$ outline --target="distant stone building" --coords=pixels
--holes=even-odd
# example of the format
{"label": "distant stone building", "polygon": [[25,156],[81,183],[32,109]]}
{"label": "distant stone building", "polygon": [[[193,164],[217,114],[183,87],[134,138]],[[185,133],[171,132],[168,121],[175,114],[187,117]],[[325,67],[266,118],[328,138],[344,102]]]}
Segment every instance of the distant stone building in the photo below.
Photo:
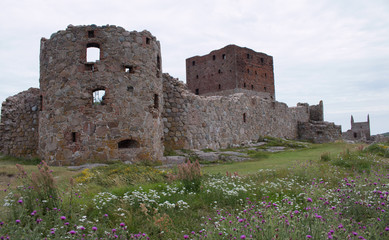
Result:
{"label": "distant stone building", "polygon": [[194,93],[198,95],[228,95],[236,93],[245,93],[251,95],[255,94],[266,99],[275,100],[274,74],[273,71],[273,57],[263,53],[259,53],[247,48],[239,47],[235,45],[229,45],[221,49],[217,50],[203,56],[196,56],[186,59],[186,75],[188,88]]}
{"label": "distant stone building", "polygon": [[289,107],[284,103],[275,101],[273,66],[272,56],[231,45],[203,57],[195,57],[187,59],[188,86],[167,74],[162,74],[162,62],[159,42],[148,32],[129,32],[120,27],[110,25],[99,27],[94,25],[86,26],[69,26],[66,30],[55,33],[48,39],[42,38],[40,58],[40,89],[33,88],[8,98],[2,106],[0,129],[0,153],[21,157],[39,157],[54,165],[75,165],[91,162],[117,160],[133,162],[142,160],[155,161],[162,159],[164,147],[194,149],[212,148],[216,149],[248,143],[264,135],[293,139],[304,139],[316,142],[332,141],[340,138],[340,127],[324,121],[322,101],[317,105],[299,104],[295,107]]}
{"label": "distant stone building", "polygon": [[365,122],[354,122],[354,119],[352,115],[351,118],[351,129],[347,131],[342,134],[343,138],[348,140],[363,141],[369,141],[373,139],[371,139],[370,128],[370,119],[368,114],[367,117],[367,121]]}

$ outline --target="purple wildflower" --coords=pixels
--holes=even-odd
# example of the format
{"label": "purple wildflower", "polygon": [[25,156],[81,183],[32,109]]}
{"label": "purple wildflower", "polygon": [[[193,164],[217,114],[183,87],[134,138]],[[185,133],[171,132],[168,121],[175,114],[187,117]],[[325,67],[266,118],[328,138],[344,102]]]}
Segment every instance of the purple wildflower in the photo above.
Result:
{"label": "purple wildflower", "polygon": [[245,235],[241,235],[240,239],[246,239],[246,236]]}
{"label": "purple wildflower", "polygon": [[93,232],[94,231],[97,231],[97,227],[93,226],[95,227],[92,227]]}
{"label": "purple wildflower", "polygon": [[188,239],[190,237],[188,235],[184,235],[184,239]]}

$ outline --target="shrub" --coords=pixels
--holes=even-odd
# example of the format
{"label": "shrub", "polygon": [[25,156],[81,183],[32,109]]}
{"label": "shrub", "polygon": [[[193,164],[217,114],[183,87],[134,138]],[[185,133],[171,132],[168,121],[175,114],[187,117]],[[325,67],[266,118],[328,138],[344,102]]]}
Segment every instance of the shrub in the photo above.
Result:
{"label": "shrub", "polygon": [[376,143],[370,145],[363,151],[371,153],[376,154],[383,157],[389,157],[389,146],[387,145]]}
{"label": "shrub", "polygon": [[187,191],[199,192],[200,191],[201,183],[201,169],[198,160],[196,160],[193,164],[189,161],[178,166],[178,172],[177,179],[181,180],[183,183]]}
{"label": "shrub", "polygon": [[326,153],[322,153],[320,157],[320,161],[327,162],[331,160],[331,157],[329,152],[324,152]]}

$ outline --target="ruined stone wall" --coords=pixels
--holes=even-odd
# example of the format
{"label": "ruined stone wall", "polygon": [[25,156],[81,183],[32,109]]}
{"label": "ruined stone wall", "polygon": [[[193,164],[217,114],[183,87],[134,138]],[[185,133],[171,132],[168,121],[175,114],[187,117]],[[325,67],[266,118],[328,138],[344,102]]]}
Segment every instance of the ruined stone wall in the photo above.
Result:
{"label": "ruined stone wall", "polygon": [[354,119],[352,115],[351,118],[351,129],[343,133],[343,138],[348,140],[365,141],[369,141],[371,140],[370,127],[370,119],[368,114],[367,119],[367,121],[365,122],[354,122]]}
{"label": "ruined stone wall", "polygon": [[[273,58],[263,53],[259,53],[247,48],[239,47],[235,45],[229,45],[221,49],[213,51],[208,55],[191,57],[186,60],[186,72],[188,88],[194,93],[198,95],[225,95],[226,90],[233,90],[238,89],[254,91],[261,93],[266,98],[275,99],[273,64]],[[218,93],[223,92],[223,94]]]}
{"label": "ruined stone wall", "polygon": [[298,122],[308,122],[310,117],[309,106],[305,105],[289,108],[286,104],[263,99],[259,96],[247,96],[241,93],[229,96],[198,96],[188,91],[184,84],[164,73],[164,87],[165,107],[163,115],[165,140],[166,145],[173,148],[188,148],[195,149],[210,148],[217,149],[257,140],[261,136],[269,136],[296,139],[298,136]]}
{"label": "ruined stone wall", "polygon": [[39,121],[38,121],[40,106],[40,91],[36,88],[30,88],[30,89],[13,96],[9,97],[3,102],[1,112],[0,139],[0,151],[4,154],[19,157],[30,158],[37,157],[38,143],[38,129]]}
{"label": "ruined stone wall", "polygon": [[[43,107],[40,117],[39,140],[39,151],[42,158],[47,160],[52,164],[81,164],[87,161],[104,161],[118,159],[125,161],[135,161],[144,159],[155,160],[162,158],[163,148],[161,139],[163,136],[161,114],[163,104],[160,45],[156,38],[146,31],[140,32],[129,32],[122,28],[110,25],[99,27],[93,25],[89,26],[74,26],[70,25],[66,30],[55,33],[48,39],[41,39],[40,68],[40,84],[43,100]],[[90,62],[87,56],[89,49],[99,50],[98,60]]]}
{"label": "ruined stone wall", "polygon": [[326,122],[322,121],[317,121],[311,120],[308,122],[299,122],[298,126],[299,138],[299,139],[306,140],[310,141],[314,143],[321,143],[332,142],[338,140],[342,138],[342,135],[341,126],[336,125],[333,123]]}

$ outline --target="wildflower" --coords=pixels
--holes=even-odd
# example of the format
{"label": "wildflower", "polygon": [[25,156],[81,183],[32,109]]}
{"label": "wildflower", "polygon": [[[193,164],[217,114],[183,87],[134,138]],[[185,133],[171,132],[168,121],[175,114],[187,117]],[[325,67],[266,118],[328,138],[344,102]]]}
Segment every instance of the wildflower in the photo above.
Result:
{"label": "wildflower", "polygon": [[123,223],[120,223],[120,226],[123,227],[125,226],[125,223],[121,222]]}
{"label": "wildflower", "polygon": [[92,227],[93,232],[94,231],[97,231],[97,227],[93,226],[95,227]]}
{"label": "wildflower", "polygon": [[309,202],[312,202],[312,199],[311,198],[307,198],[308,203]]}
{"label": "wildflower", "polygon": [[184,235],[184,239],[188,239],[190,237],[188,235]]}
{"label": "wildflower", "polygon": [[68,233],[70,233],[72,235],[76,234],[76,231],[72,230]]}
{"label": "wildflower", "polygon": [[24,202],[22,201],[24,200],[20,199],[19,198],[18,203],[22,204]]}
{"label": "wildflower", "polygon": [[38,223],[42,222],[44,220],[40,218],[39,218],[35,221]]}
{"label": "wildflower", "polygon": [[312,236],[310,235],[306,235],[306,238],[312,238]]}
{"label": "wildflower", "polygon": [[15,222],[18,224],[21,222],[18,218]]}
{"label": "wildflower", "polygon": [[115,233],[116,231],[116,229],[112,229],[112,232]]}
{"label": "wildflower", "polygon": [[386,226],[385,231],[389,231],[389,227],[387,227]]}
{"label": "wildflower", "polygon": [[246,236],[245,235],[241,235],[240,239],[246,239]]}
{"label": "wildflower", "polygon": [[66,220],[66,217],[65,216],[61,216],[60,219],[62,220]]}

